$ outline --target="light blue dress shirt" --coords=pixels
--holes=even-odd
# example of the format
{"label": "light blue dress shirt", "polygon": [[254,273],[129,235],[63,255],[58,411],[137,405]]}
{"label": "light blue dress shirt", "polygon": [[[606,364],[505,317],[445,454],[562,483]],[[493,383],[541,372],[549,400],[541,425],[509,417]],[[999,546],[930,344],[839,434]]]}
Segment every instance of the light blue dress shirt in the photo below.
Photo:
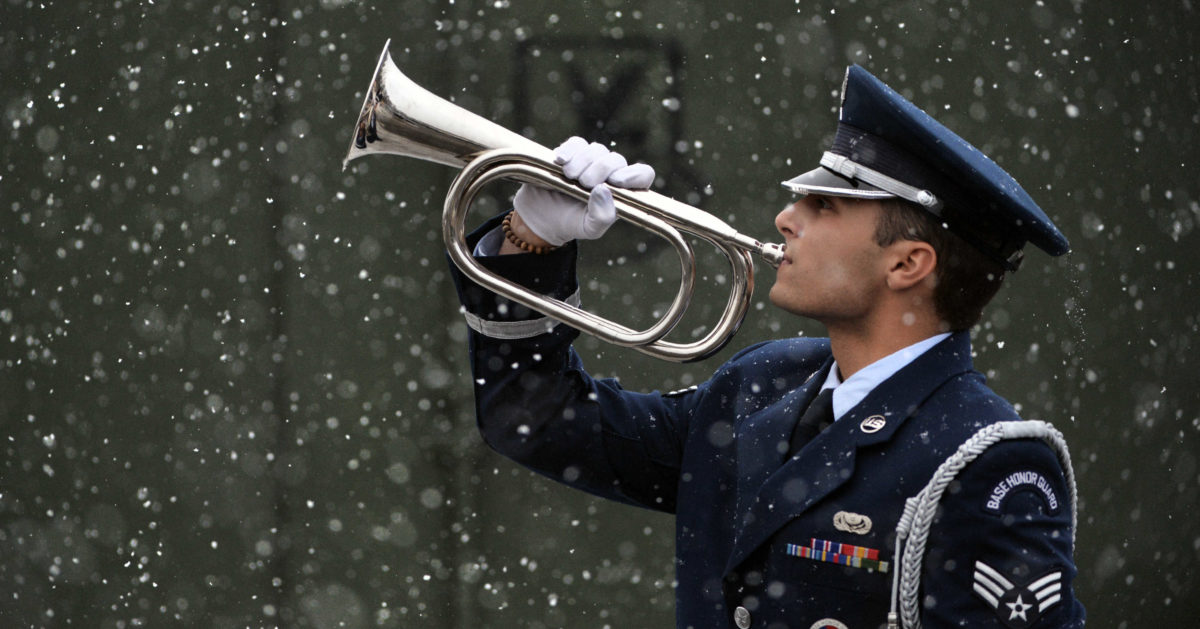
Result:
{"label": "light blue dress shirt", "polygon": [[876,361],[860,370],[843,382],[838,373],[838,367],[835,360],[821,390],[833,388],[833,413],[835,421],[863,400],[873,389],[941,341],[949,337],[951,333],[942,333],[918,342]]}

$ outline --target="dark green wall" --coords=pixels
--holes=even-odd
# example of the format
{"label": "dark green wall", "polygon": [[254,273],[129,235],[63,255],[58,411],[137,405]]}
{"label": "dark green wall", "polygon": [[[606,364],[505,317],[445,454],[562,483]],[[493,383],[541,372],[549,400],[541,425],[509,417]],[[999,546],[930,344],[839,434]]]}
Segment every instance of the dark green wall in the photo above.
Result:
{"label": "dark green wall", "polygon": [[[579,126],[563,59],[593,69],[585,91],[600,96],[633,63],[647,76],[620,106],[630,152],[657,165],[673,193],[763,238],[786,197],[776,183],[811,167],[832,135],[840,78],[847,62],[861,63],[989,153],[1019,179],[1073,241],[1073,254],[1056,260],[1034,252],[976,331],[977,364],[1026,416],[1052,421],[1068,436],[1080,481],[1079,590],[1094,626],[1190,626],[1198,614],[1200,400],[1196,391],[1198,141],[1200,122],[1194,4],[1098,2],[658,2],[389,2],[40,2],[0,0],[0,622],[7,627],[666,627],[672,625],[672,519],[589,499],[519,469],[485,449],[474,432],[463,325],[445,267],[438,216],[452,170],[412,160],[372,157],[340,170],[355,116],[384,40],[406,73],[437,94],[552,145]],[[674,280],[671,254],[633,231],[585,249],[589,302],[602,312],[646,318]],[[619,375],[627,387],[668,389],[702,380],[733,349],[693,366],[666,365],[589,339],[579,344],[595,372]],[[821,329],[770,308],[763,289],[735,344]],[[715,289],[688,324],[700,327],[719,306]],[[723,265],[706,258],[701,274],[715,279]]]}

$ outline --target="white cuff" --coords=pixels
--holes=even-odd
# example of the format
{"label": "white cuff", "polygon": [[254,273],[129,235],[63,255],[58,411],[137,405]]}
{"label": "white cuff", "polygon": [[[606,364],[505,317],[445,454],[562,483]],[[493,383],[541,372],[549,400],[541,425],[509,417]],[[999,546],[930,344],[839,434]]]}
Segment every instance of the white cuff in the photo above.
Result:
{"label": "white cuff", "polygon": [[500,227],[496,227],[481,238],[477,243],[472,254],[476,257],[486,257],[499,255],[504,240],[503,229]]}
{"label": "white cuff", "polygon": [[[472,313],[464,311],[464,315],[467,325],[473,330],[487,337],[504,340],[512,340],[530,338],[550,332],[561,322],[545,316],[536,319],[516,321],[493,321],[484,319]],[[579,307],[581,302],[579,290],[566,299],[565,303],[574,307]]]}

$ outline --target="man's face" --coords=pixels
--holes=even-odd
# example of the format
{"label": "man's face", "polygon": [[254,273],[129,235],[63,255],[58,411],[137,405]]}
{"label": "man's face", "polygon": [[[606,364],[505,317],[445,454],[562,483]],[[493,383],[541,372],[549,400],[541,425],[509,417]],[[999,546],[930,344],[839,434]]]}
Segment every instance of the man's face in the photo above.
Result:
{"label": "man's face", "polygon": [[862,320],[871,313],[885,285],[884,249],[873,239],[881,206],[878,201],[814,195],[808,195],[781,211],[776,218],[776,227],[785,238],[785,259],[778,269],[775,283],[770,292],[771,303],[789,312],[817,320],[827,324]]}

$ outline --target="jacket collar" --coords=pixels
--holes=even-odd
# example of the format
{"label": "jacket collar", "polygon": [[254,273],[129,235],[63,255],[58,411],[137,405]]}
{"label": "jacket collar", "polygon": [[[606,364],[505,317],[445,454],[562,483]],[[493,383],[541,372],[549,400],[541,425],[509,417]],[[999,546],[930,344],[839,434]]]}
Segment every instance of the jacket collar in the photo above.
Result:
{"label": "jacket collar", "polygon": [[948,380],[972,369],[969,332],[958,332],[938,344],[878,386],[862,401],[815,438],[793,457],[785,458],[792,430],[802,411],[818,392],[831,365],[832,358],[800,387],[786,395],[774,404],[746,418],[737,428],[738,506],[734,549],[727,565],[727,571],[734,568],[776,531],[853,477],[857,449],[885,442],[891,439],[902,425],[936,389]]}

